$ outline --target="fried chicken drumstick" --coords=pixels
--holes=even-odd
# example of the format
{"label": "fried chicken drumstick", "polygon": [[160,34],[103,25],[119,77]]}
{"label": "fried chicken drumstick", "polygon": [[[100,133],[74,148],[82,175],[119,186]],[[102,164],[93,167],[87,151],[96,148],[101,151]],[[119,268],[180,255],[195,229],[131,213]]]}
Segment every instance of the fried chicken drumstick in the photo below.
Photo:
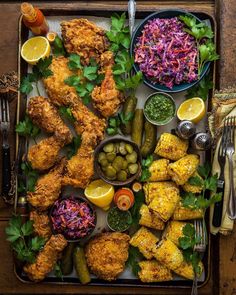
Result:
{"label": "fried chicken drumstick", "polygon": [[51,228],[50,225],[49,217],[47,213],[48,212],[39,212],[35,210],[34,210],[30,212],[30,220],[34,221],[33,222],[34,233],[39,236],[44,238],[47,240],[49,239],[52,234]]}
{"label": "fried chicken drumstick", "polygon": [[34,192],[28,192],[27,197],[27,199],[31,205],[41,211],[45,210],[55,202],[58,198],[61,192],[62,181],[62,177],[64,173],[64,169],[67,160],[64,157],[54,168],[50,170],[48,174],[46,174],[39,178],[36,184]]}
{"label": "fried chicken drumstick", "polygon": [[54,235],[48,240],[43,249],[38,255],[35,262],[36,263],[28,264],[24,266],[24,270],[28,277],[33,281],[37,282],[43,280],[49,272],[53,270],[54,266],[59,258],[61,253],[65,247],[66,247],[67,243],[66,239],[60,234],[56,235]]}

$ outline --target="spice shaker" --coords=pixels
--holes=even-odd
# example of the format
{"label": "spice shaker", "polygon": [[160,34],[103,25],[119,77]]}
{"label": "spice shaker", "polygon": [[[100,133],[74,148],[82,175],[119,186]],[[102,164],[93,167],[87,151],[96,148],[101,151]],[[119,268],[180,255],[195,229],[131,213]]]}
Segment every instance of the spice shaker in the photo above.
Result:
{"label": "spice shaker", "polygon": [[191,143],[192,148],[196,149],[197,150],[204,151],[202,150],[207,150],[211,148],[212,142],[211,136],[208,133],[200,132],[196,134],[192,140]]}
{"label": "spice shaker", "polygon": [[188,120],[182,120],[184,121],[180,121],[177,126],[175,131],[178,136],[183,139],[188,139],[193,136],[196,132],[196,128],[194,123]]}

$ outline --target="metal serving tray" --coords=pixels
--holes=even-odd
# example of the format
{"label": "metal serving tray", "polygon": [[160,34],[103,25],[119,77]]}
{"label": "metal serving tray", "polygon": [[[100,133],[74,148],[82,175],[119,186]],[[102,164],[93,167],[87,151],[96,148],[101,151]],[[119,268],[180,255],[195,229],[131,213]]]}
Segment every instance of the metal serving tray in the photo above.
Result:
{"label": "metal serving tray", "polygon": [[[186,280],[176,280],[160,283],[143,283],[139,280],[135,278],[118,278],[116,281],[108,282],[93,277],[89,285],[98,286],[135,287],[164,288],[190,288],[192,285],[192,281]],[[110,5],[107,10],[100,10],[89,9],[89,5],[86,10],[62,9],[42,9],[43,12],[48,19],[53,16],[53,18],[58,17],[59,19],[64,18],[74,18],[77,16],[104,17],[109,18],[113,12],[120,12],[122,11],[113,10]],[[28,72],[28,65],[20,56],[20,50],[21,46],[27,39],[30,31],[24,25],[22,21],[22,17],[19,18],[19,42],[18,65],[18,72],[20,78]],[[205,276],[203,281],[199,283],[199,287],[204,286],[208,281],[210,277],[211,257],[211,240],[209,234],[209,243],[203,261],[205,269]],[[58,278],[52,275],[45,278],[45,280],[41,283],[48,284],[80,284],[79,280],[74,276],[65,276],[63,282]],[[25,96],[19,93],[18,94],[17,117],[17,121],[18,123],[25,113],[27,100]],[[17,278],[24,283],[32,283],[23,272],[22,267],[15,263],[14,267]],[[201,12],[192,12],[201,19],[210,21],[213,30],[216,31],[216,21],[211,15]],[[142,11],[138,10],[136,15],[137,19],[142,19],[154,12],[149,10]],[[18,153],[19,141],[18,135],[16,135],[16,153]],[[211,69],[213,73],[213,78],[215,81],[215,68],[213,65]],[[209,152],[204,155],[204,159],[211,157],[211,153]],[[16,192],[15,205],[16,210],[18,195]],[[205,218],[208,225],[208,211]],[[210,100],[208,103],[208,110],[211,106]],[[211,92],[208,96],[211,97]]]}

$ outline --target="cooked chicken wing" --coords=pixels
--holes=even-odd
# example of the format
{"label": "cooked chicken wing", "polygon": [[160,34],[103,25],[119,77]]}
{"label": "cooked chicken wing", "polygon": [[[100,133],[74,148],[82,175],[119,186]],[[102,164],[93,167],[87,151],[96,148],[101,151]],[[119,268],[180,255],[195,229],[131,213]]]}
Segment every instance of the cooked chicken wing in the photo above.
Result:
{"label": "cooked chicken wing", "polygon": [[42,140],[37,144],[33,145],[29,148],[27,157],[33,169],[42,170],[46,170],[50,168],[55,164],[59,157],[59,153],[60,149],[64,146],[64,142],[61,138],[54,135],[53,136],[46,138]]}
{"label": "cooked chicken wing", "polygon": [[80,18],[81,19],[76,19],[68,21],[63,21],[61,24],[61,29],[65,47],[68,53],[76,53],[81,56],[83,62],[88,64],[90,58],[95,58],[98,62],[100,54],[106,50],[108,46],[108,41],[105,35],[105,31],[86,19]]}
{"label": "cooked chicken wing", "polygon": [[69,86],[63,81],[70,76],[74,75],[75,73],[69,70],[67,63],[68,63],[68,59],[65,57],[61,56],[59,57],[54,57],[51,64],[49,68],[53,73],[54,74],[43,80],[45,88],[50,100],[54,105],[59,106],[67,105],[66,101],[65,100],[65,96],[70,93],[74,93],[76,96],[76,91],[74,87]]}
{"label": "cooked chicken wing", "polygon": [[93,273],[100,278],[106,280],[110,281],[116,279],[119,274],[124,270],[125,266],[125,262],[127,261],[128,257],[129,240],[130,238],[127,234],[116,232],[111,233],[107,232],[96,236],[89,241],[85,249],[85,254],[88,266]]}
{"label": "cooked chicken wing", "polygon": [[66,247],[67,243],[66,239],[61,234],[55,235],[54,235],[48,240],[43,249],[38,255],[36,259],[35,263],[29,264],[23,267],[25,272],[31,280],[36,282],[39,281],[43,280],[48,273],[53,270],[54,266],[59,258],[61,253],[65,247]]}
{"label": "cooked chicken wing", "polygon": [[35,210],[34,210],[30,212],[30,220],[34,221],[33,222],[33,226],[35,234],[48,240],[52,234],[50,224],[49,217],[47,213],[48,212],[39,212]]}
{"label": "cooked chicken wing", "polygon": [[65,143],[66,144],[70,143],[72,139],[72,135],[69,128],[66,125],[61,118],[55,106],[50,102],[48,98],[45,98],[41,96],[35,96],[37,97],[32,97],[29,101],[27,110],[30,117],[34,124],[35,124],[48,133],[55,133],[55,135],[60,136],[61,139],[64,139]]}
{"label": "cooked chicken wing", "polygon": [[105,52],[101,55],[101,60],[102,68],[105,73],[105,77],[103,81],[102,82],[101,86],[95,86],[95,87],[92,93],[93,105],[105,118],[109,117],[113,115],[118,111],[119,107],[123,100],[123,96],[121,92],[116,88],[116,83],[115,83],[113,74],[112,69],[113,63],[114,65],[113,54],[109,51]]}
{"label": "cooked chicken wing", "polygon": [[50,170],[48,174],[46,174],[39,178],[36,184],[34,192],[28,192],[27,197],[28,200],[31,205],[41,211],[45,210],[55,202],[58,198],[61,192],[62,178],[64,172],[64,168],[67,160],[64,157],[54,168]]}

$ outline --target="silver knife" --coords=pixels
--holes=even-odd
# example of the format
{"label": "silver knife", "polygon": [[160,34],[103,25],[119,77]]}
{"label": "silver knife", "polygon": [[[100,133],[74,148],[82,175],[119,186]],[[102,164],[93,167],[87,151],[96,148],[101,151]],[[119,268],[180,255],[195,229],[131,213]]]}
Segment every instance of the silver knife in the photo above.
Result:
{"label": "silver knife", "polygon": [[135,21],[136,7],[136,2],[133,0],[129,0],[128,4],[128,8],[129,22],[130,35],[132,36],[132,34],[134,30]]}

